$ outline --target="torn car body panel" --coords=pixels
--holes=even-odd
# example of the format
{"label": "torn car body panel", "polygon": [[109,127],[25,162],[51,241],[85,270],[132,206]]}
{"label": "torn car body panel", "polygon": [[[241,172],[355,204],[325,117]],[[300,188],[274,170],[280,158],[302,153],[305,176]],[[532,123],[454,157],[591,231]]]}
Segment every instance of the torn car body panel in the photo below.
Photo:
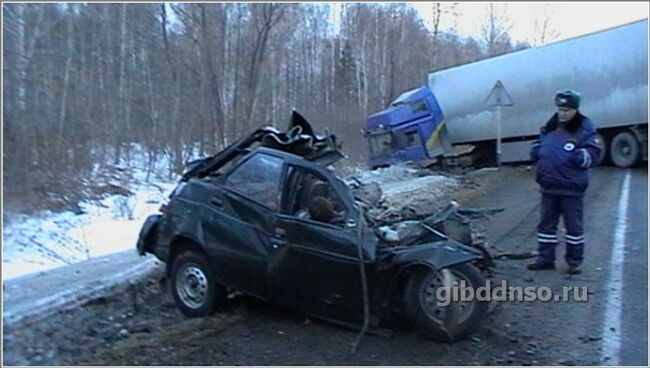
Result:
{"label": "torn car body panel", "polygon": [[419,245],[414,247],[408,247],[396,250],[392,263],[399,268],[403,268],[417,264],[430,266],[435,269],[443,269],[458,264],[481,259],[483,255],[479,251],[473,248],[451,240],[442,241]]}
{"label": "torn car body panel", "polygon": [[327,166],[346,156],[340,151],[340,145],[334,135],[316,135],[311,126],[298,112],[293,111],[287,132],[281,132],[274,128],[268,126],[257,129],[246,137],[239,140],[215,155],[202,159],[194,161],[192,166],[184,173],[181,180],[187,180],[191,177],[203,177],[215,172],[226,164],[247,153],[256,145],[303,156],[307,160],[316,162]]}

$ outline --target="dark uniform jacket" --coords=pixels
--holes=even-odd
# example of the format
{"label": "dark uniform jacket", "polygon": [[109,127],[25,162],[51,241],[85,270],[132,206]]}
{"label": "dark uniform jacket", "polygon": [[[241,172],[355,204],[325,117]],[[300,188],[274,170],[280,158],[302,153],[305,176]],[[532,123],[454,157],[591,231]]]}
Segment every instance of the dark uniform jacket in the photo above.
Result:
{"label": "dark uniform jacket", "polygon": [[579,196],[583,195],[588,186],[588,169],[598,164],[600,159],[601,143],[591,120],[578,112],[572,120],[564,123],[559,123],[556,113],[541,130],[539,140],[533,143],[531,151],[531,159],[537,163],[537,173],[536,180],[540,185],[543,193],[554,195]]}

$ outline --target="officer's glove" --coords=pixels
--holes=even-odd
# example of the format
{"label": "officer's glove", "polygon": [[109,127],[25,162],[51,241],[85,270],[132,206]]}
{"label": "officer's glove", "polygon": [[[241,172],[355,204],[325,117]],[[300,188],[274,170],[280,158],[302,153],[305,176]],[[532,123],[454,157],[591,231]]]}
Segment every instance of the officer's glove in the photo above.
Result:
{"label": "officer's glove", "polygon": [[588,169],[592,164],[592,160],[591,156],[586,148],[580,148],[575,151],[580,155],[578,159],[580,163],[579,166],[584,169]]}
{"label": "officer's glove", "polygon": [[577,148],[572,150],[569,160],[570,163],[577,168],[586,169],[590,168],[592,164],[592,159],[587,149],[583,148]]}
{"label": "officer's glove", "polygon": [[535,140],[537,141],[532,142],[531,146],[530,155],[531,161],[536,162],[539,160],[539,151],[541,144],[539,140]]}

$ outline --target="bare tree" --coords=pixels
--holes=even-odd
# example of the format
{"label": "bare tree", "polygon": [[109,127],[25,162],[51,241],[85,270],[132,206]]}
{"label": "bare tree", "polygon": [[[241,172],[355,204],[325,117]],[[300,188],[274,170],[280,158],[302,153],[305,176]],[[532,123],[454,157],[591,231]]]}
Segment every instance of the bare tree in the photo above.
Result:
{"label": "bare tree", "polygon": [[271,31],[282,19],[286,9],[287,4],[271,3],[257,4],[252,6],[252,15],[254,23],[254,33],[252,53],[249,65],[247,88],[249,102],[247,108],[244,112],[244,119],[246,126],[251,126],[257,107],[261,69],[266,56],[268,39]]}
{"label": "bare tree", "polygon": [[486,5],[486,19],[484,24],[481,28],[482,41],[485,43],[487,55],[491,57],[511,51],[511,42],[509,32],[512,28],[512,24],[507,15],[507,4],[504,4],[499,10],[493,2]]}
{"label": "bare tree", "polygon": [[[255,3],[203,4],[180,3],[166,4],[4,4],[3,93],[4,172],[6,197],[33,201],[36,206],[52,206],[53,200],[71,202],[84,196],[90,173],[128,160],[136,144],[148,152],[147,163],[150,169],[163,154],[170,160],[169,177],[180,171],[186,160],[197,154],[211,154],[263,123],[284,124],[292,108],[298,109],[319,129],[326,129],[345,138],[344,145],[353,160],[363,161],[367,151],[360,129],[368,115],[387,106],[401,92],[422,85],[430,70],[485,58],[480,41],[500,52],[497,46],[509,45],[508,23],[494,14],[483,40],[459,37],[453,30],[440,29],[447,16],[454,20],[453,4],[434,4],[434,30],[427,29],[411,5],[370,3],[346,4],[340,7],[330,4],[259,4]],[[331,21],[340,10],[340,29]]]}
{"label": "bare tree", "polygon": [[458,3],[446,3],[436,2],[432,4],[432,28],[431,33],[433,41],[432,44],[432,64],[433,68],[438,68],[440,56],[441,30],[441,26],[443,18],[448,16],[453,19],[457,19],[458,15],[456,8]]}
{"label": "bare tree", "polygon": [[553,26],[552,21],[555,13],[550,9],[549,4],[538,4],[542,7],[536,13],[533,23],[533,35],[532,44],[535,46],[539,46],[555,40],[560,36],[559,31]]}

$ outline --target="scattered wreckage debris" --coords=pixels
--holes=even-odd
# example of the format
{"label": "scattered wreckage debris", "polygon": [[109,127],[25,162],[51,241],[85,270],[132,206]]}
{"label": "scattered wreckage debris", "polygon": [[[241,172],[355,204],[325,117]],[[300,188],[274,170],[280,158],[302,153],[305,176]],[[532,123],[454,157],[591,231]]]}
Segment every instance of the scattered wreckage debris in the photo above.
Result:
{"label": "scattered wreckage debris", "polygon": [[501,208],[460,208],[459,204],[453,201],[441,208],[439,203],[424,196],[416,196],[414,201],[405,203],[393,200],[390,196],[383,193],[380,185],[374,181],[364,183],[354,176],[349,181],[349,185],[359,203],[363,204],[367,222],[375,229],[378,236],[387,243],[398,243],[405,246],[416,244],[428,233],[433,232],[479,249],[483,255],[486,269],[494,266],[493,259],[488,249],[486,229],[480,220],[485,220],[505,209]]}
{"label": "scattered wreckage debris", "polygon": [[377,228],[379,237],[389,243],[397,243],[403,246],[418,244],[427,234],[432,233],[469,245],[479,250],[483,256],[480,265],[487,269],[494,267],[493,258],[487,248],[486,228],[477,220],[486,219],[490,216],[503,211],[503,209],[460,209],[456,202],[451,202],[444,209],[421,220],[406,219],[390,225],[384,225]]}

